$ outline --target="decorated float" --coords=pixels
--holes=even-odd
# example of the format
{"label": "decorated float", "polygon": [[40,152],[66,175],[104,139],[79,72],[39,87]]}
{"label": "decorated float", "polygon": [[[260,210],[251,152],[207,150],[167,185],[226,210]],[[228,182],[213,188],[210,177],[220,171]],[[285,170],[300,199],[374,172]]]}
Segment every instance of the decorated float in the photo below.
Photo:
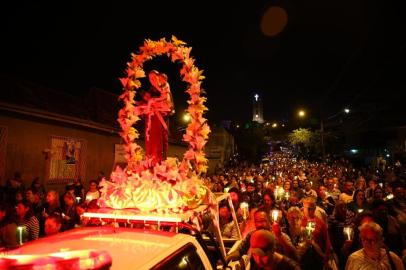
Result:
{"label": "decorated float", "polygon": [[[191,50],[184,42],[174,37],[169,41],[163,38],[157,41],[146,40],[137,53],[132,55],[132,60],[127,64],[126,77],[120,79],[124,90],[119,99],[124,102],[124,107],[119,111],[118,120],[122,130],[120,134],[125,144],[127,167],[123,168],[117,167],[111,175],[111,181],[103,179],[100,184],[102,194],[98,204],[104,209],[117,210],[125,209],[140,213],[178,213],[193,209],[204,203],[208,203],[210,199],[209,190],[204,186],[200,175],[207,171],[207,161],[204,150],[210,131],[207,120],[202,116],[207,109],[204,104],[206,100],[202,95],[201,83],[204,78],[201,71],[194,64],[195,60],[190,56]],[[167,56],[175,63],[181,64],[180,74],[181,78],[187,85],[186,92],[189,96],[187,112],[192,116],[182,140],[189,145],[182,160],[172,157],[157,161],[155,156],[145,155],[145,151],[135,141],[141,136],[134,126],[143,116],[145,120],[146,137],[156,130],[151,129],[151,117],[156,115],[163,126],[162,115],[168,112],[168,107],[162,100],[155,99],[143,104],[136,103],[135,97],[142,87],[140,79],[146,77],[143,67],[144,63],[158,56]],[[153,142],[146,139],[146,147]]]}

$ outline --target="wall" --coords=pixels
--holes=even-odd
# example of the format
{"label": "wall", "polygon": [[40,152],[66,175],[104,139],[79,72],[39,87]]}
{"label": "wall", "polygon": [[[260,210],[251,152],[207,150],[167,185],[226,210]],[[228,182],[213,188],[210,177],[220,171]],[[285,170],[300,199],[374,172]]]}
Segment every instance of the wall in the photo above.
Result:
{"label": "wall", "polygon": [[[114,132],[98,131],[94,129],[65,124],[57,121],[40,119],[39,118],[20,115],[16,113],[6,113],[0,110],[0,126],[7,126],[8,132],[6,150],[5,171],[4,176],[0,183],[4,184],[6,180],[12,177],[15,171],[21,171],[25,186],[29,185],[34,177],[39,176],[43,182],[46,171],[46,160],[43,151],[45,149],[50,148],[50,136],[56,136],[71,137],[77,139],[82,139],[86,141],[87,148],[86,153],[84,183],[86,187],[89,180],[97,177],[98,170],[104,171],[106,176],[109,176],[113,168],[114,156],[114,145],[121,143],[121,139],[118,134]],[[186,146],[182,145],[170,144],[168,152],[168,156],[173,156],[182,158],[183,154],[186,150]],[[59,190],[63,189],[64,184],[51,184],[45,187]],[[143,142],[139,142],[141,146],[144,146]]]}

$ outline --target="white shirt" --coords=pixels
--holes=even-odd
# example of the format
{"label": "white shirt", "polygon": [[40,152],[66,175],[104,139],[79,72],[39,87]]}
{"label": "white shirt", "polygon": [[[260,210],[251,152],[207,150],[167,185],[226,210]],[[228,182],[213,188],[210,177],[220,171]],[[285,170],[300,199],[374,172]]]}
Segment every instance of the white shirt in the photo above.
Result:
{"label": "white shirt", "polygon": [[[351,254],[348,259],[346,265],[345,270],[391,270],[391,268],[385,249],[381,249],[380,259],[374,260],[366,256],[363,248]],[[392,270],[404,270],[403,264],[400,258],[394,253],[390,252],[393,261],[396,268]]]}

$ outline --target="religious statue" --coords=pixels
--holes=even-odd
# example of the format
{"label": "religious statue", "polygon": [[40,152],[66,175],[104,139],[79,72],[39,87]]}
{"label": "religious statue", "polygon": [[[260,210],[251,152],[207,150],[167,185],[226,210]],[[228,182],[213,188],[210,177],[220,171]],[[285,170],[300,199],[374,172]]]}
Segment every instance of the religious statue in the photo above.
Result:
{"label": "religious statue", "polygon": [[146,157],[151,159],[153,165],[159,163],[164,159],[166,159],[166,155],[168,148],[168,138],[169,130],[168,126],[169,120],[169,116],[174,113],[174,107],[173,100],[168,80],[166,75],[155,70],[152,70],[148,76],[151,86],[148,91],[145,90],[141,92],[142,99],[136,110],[140,110],[140,114],[143,114],[145,119],[145,141]]}

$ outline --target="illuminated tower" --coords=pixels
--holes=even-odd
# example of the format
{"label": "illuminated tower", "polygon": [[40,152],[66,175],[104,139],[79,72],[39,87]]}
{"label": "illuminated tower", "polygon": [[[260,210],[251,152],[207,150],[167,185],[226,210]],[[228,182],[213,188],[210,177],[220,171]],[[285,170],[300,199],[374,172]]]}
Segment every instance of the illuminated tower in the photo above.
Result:
{"label": "illuminated tower", "polygon": [[254,95],[253,106],[253,118],[252,120],[259,123],[263,123],[264,121],[263,116],[263,112],[262,101],[259,95],[257,94]]}

